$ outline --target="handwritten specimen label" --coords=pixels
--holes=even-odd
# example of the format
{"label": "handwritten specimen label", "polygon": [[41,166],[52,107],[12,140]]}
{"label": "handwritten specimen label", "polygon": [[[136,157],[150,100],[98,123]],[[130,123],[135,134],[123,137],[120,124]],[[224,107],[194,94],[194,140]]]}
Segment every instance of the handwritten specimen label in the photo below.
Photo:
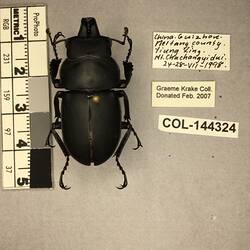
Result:
{"label": "handwritten specimen label", "polygon": [[215,81],[197,81],[191,82],[187,81],[179,82],[167,82],[157,81],[152,83],[152,106],[155,107],[215,107]]}
{"label": "handwritten specimen label", "polygon": [[153,32],[153,68],[180,69],[207,70],[219,70],[230,71],[230,35],[215,34],[177,33]]}
{"label": "handwritten specimen label", "polygon": [[159,115],[158,128],[160,130],[166,132],[180,133],[187,134],[199,135],[210,136],[223,137],[234,138],[238,138],[239,128],[239,123],[237,122],[223,121],[206,119],[186,117],[182,117],[166,115]]}

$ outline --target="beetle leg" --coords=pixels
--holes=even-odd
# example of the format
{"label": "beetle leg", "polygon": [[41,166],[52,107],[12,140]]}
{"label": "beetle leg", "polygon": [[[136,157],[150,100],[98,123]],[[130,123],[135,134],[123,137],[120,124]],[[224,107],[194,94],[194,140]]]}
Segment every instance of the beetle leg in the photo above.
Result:
{"label": "beetle leg", "polygon": [[126,187],[128,183],[126,173],[122,167],[119,161],[119,158],[124,148],[125,144],[126,144],[131,133],[132,131],[137,140],[137,146],[136,148],[132,148],[135,150],[142,146],[141,142],[138,136],[131,123],[130,122],[130,118],[129,103],[128,98],[126,94],[123,90],[119,90],[121,91],[116,91],[118,97],[123,97],[124,103],[124,110],[125,112],[124,117],[124,121],[122,121],[121,126],[122,129],[127,129],[127,130],[120,143],[114,155],[116,158],[116,162],[119,169],[124,177],[124,181],[122,185],[119,187],[116,188],[121,189],[122,189]]}
{"label": "beetle leg", "polygon": [[64,92],[62,91],[57,91],[57,92],[54,98],[54,102],[55,118],[57,119],[61,118],[61,114],[59,106],[59,98],[62,98],[62,96]]}
{"label": "beetle leg", "polygon": [[124,147],[128,140],[132,130],[137,139],[137,147],[133,149],[137,149],[142,146],[141,142],[134,129],[129,121],[126,122],[122,122],[122,128],[128,129],[127,130],[120,143],[114,155],[116,158],[116,162],[119,169],[124,177],[124,182],[118,187],[116,188],[121,189],[122,189],[126,187],[128,183],[126,173],[121,165],[119,161],[119,158],[124,148]]}
{"label": "beetle leg", "polygon": [[117,165],[122,173],[122,174],[124,177],[124,179],[123,184],[122,184],[118,187],[117,188],[117,189],[121,189],[125,188],[128,184],[126,173],[121,165],[117,156],[116,155],[116,159]]}
{"label": "beetle leg", "polygon": [[141,147],[143,147],[141,142],[138,136],[131,123],[129,122],[131,121],[126,121],[130,124],[128,125],[131,126],[131,129],[133,133],[136,138],[137,142],[137,146],[134,148],[132,149],[135,150],[136,150],[140,148]]}
{"label": "beetle leg", "polygon": [[124,111],[125,109],[124,120],[126,120],[122,123],[123,129],[125,125],[125,129],[129,129],[130,128],[137,140],[137,146],[134,148],[132,149],[136,150],[140,147],[142,147],[141,141],[140,140],[135,130],[130,122],[130,116],[129,105],[129,101],[127,96],[125,92],[126,91],[120,90],[121,91],[117,91],[119,97],[123,97],[124,103]]}
{"label": "beetle leg", "polygon": [[65,172],[66,171],[69,164],[69,156],[70,155],[66,156],[66,162],[64,167],[62,171],[61,172],[59,181],[59,185],[62,189],[67,190],[71,188],[72,187],[67,187],[67,185],[64,185],[63,178],[63,176]]}
{"label": "beetle leg", "polygon": [[124,112],[125,110],[124,117],[125,122],[126,120],[130,120],[130,114],[129,105],[129,101],[127,96],[125,92],[126,91],[120,90],[115,92],[117,93],[117,94],[119,98],[123,97],[124,105]]}
{"label": "beetle leg", "polygon": [[49,133],[46,140],[46,145],[52,147],[54,147],[55,146],[50,143],[50,138],[53,133],[53,130],[57,129],[61,129],[61,122],[58,120],[62,117],[61,116],[59,105],[59,98],[61,98],[63,93],[62,91],[58,91],[55,96],[54,98],[54,102],[55,118],[55,122],[53,122]]}
{"label": "beetle leg", "polygon": [[51,128],[48,135],[46,139],[45,146],[48,146],[52,148],[56,146],[54,144],[53,146],[50,142],[51,135],[53,135],[53,130],[57,129],[61,129],[61,121],[60,123],[58,117],[55,121],[55,122],[52,123]]}
{"label": "beetle leg", "polygon": [[56,129],[61,129],[61,123],[59,120],[61,117],[61,115],[59,107],[59,98],[61,98],[63,93],[62,91],[58,91],[55,96],[54,99],[55,120],[52,124],[50,131],[46,140],[46,145],[51,146],[49,147],[54,147],[54,145],[51,145],[50,140],[52,134],[59,145],[63,153],[66,158],[66,162],[60,176],[59,182],[59,186],[63,189],[67,190],[71,188],[63,184],[63,176],[69,164],[69,157],[70,155],[64,143],[59,135],[56,131]]}
{"label": "beetle leg", "polygon": [[[56,146],[54,144],[53,146],[50,142],[50,140],[52,133],[52,128],[51,128],[48,135],[46,139],[45,146],[48,146],[52,148]],[[53,124],[52,125],[53,127]]]}
{"label": "beetle leg", "polygon": [[119,145],[114,155],[116,158],[116,162],[119,169],[121,171],[124,178],[123,184],[122,184],[118,187],[116,188],[121,189],[122,189],[126,187],[128,183],[126,173],[122,166],[121,165],[119,161],[119,158],[127,141],[129,137],[131,132],[131,128],[128,128]]}
{"label": "beetle leg", "polygon": [[58,73],[59,67],[62,59],[52,59],[50,62],[50,74],[52,82],[55,88],[63,88],[63,84],[62,86],[60,79],[57,79],[56,77]]}
{"label": "beetle leg", "polygon": [[66,185],[64,185],[63,180],[63,176],[65,172],[66,171],[69,164],[69,153],[61,138],[58,134],[55,129],[52,129],[52,133],[54,136],[54,137],[59,145],[63,153],[66,158],[66,162],[64,166],[62,171],[61,172],[59,181],[59,185],[62,189],[67,190],[71,188]]}
{"label": "beetle leg", "polygon": [[[66,158],[66,162],[60,176],[59,182],[59,186],[63,189],[67,190],[71,188],[63,184],[63,176],[65,172],[66,171],[69,164],[69,157],[70,155],[66,147],[58,133],[57,134],[56,129],[61,129],[61,122],[57,121],[59,120],[57,118],[56,120],[52,125],[51,129],[47,138],[46,143],[49,146],[51,146],[49,140],[49,139],[52,134],[59,145],[63,153]],[[54,147],[53,144],[52,146]]]}

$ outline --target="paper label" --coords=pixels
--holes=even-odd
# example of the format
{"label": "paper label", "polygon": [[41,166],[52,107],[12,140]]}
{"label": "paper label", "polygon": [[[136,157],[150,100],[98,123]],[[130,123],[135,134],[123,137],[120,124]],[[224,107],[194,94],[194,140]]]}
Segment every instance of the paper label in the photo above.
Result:
{"label": "paper label", "polygon": [[237,122],[222,121],[206,119],[186,117],[182,117],[166,115],[159,115],[158,129],[165,132],[169,132],[178,133],[198,135],[212,136],[223,137],[234,138],[238,138],[239,123]]}
{"label": "paper label", "polygon": [[178,69],[208,70],[221,70],[230,71],[230,35],[215,34],[189,33],[176,33],[154,32],[153,35],[153,68]]}
{"label": "paper label", "polygon": [[185,81],[181,82],[163,82],[157,81],[152,83],[152,106],[155,107],[215,107],[215,81],[199,81],[189,82]]}
{"label": "paper label", "polygon": [[38,6],[36,7],[31,7],[29,8],[28,17],[29,23],[28,27],[29,41],[34,41],[45,40],[47,39],[47,35],[46,32],[44,32],[46,29],[46,8],[43,7],[45,6]]}

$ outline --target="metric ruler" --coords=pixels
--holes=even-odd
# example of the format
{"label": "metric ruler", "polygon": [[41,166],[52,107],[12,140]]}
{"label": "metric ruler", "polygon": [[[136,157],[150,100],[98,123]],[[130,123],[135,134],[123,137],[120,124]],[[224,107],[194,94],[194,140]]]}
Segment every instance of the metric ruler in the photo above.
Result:
{"label": "metric ruler", "polygon": [[48,75],[48,56],[46,31],[47,23],[47,15],[46,6],[25,6],[23,7],[8,7],[0,8],[0,60],[1,100],[2,154],[3,180],[2,184],[4,189],[26,189],[38,187],[51,187],[51,149],[45,146],[46,137],[50,128],[50,115]]}

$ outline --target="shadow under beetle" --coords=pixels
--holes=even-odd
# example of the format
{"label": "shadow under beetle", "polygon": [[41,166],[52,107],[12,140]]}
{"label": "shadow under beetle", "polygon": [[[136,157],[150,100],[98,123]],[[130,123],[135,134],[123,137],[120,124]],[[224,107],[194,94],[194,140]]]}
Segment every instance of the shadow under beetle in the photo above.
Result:
{"label": "shadow under beetle", "polygon": [[[53,38],[48,28],[47,32],[56,57],[50,61],[50,74],[51,80],[55,88],[64,88],[68,91],[58,91],[54,98],[55,121],[53,123],[46,141],[47,146],[53,147],[50,142],[50,136],[53,135],[60,147],[66,158],[66,162],[60,176],[59,184],[61,188],[66,189],[71,188],[64,185],[63,180],[63,176],[69,164],[69,156],[71,156],[84,165],[98,165],[103,163],[113,155],[115,156],[117,166],[122,172],[124,179],[123,184],[117,189],[122,189],[127,186],[127,179],[126,174],[119,161],[119,157],[132,131],[137,140],[137,150],[142,145],[130,121],[129,103],[127,95],[122,89],[127,87],[132,75],[133,68],[133,64],[128,61],[132,50],[132,41],[128,35],[128,28],[124,28],[123,40],[121,41],[100,35],[95,18],[90,17],[86,18],[82,18],[79,32],[77,36],[66,39],[60,31]],[[112,40],[122,45],[127,41],[129,45],[128,53],[123,63],[125,79],[120,79],[120,71],[118,65],[111,56],[111,52]],[[58,57],[56,46],[59,42],[64,42],[67,50],[67,58],[61,63],[62,59]],[[121,119],[121,110],[119,98],[123,98],[124,106],[124,120]],[[121,130],[127,130],[120,142]],[[62,130],[63,140],[56,131],[58,129]],[[57,76],[60,64],[60,80]],[[60,106],[59,97],[62,101]]]}

